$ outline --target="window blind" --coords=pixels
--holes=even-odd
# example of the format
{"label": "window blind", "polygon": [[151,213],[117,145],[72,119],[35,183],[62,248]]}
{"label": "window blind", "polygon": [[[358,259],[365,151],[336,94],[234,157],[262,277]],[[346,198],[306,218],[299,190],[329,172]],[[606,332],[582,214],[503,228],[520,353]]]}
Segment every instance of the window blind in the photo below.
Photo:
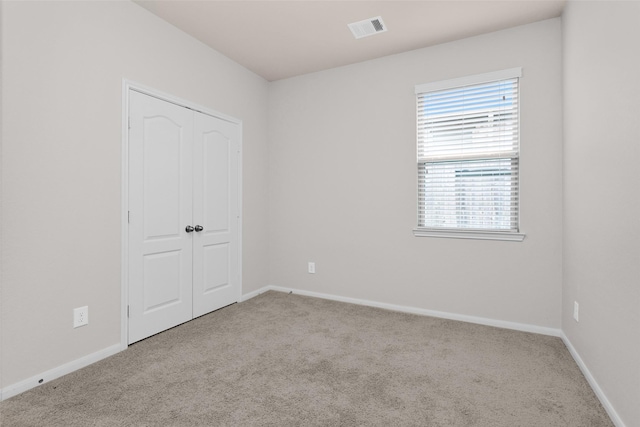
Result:
{"label": "window blind", "polygon": [[[519,84],[520,68],[501,72],[493,76],[489,74],[473,77],[430,85],[417,86],[417,120],[418,196],[418,227],[437,229],[519,232]],[[437,90],[427,90],[435,86]]]}

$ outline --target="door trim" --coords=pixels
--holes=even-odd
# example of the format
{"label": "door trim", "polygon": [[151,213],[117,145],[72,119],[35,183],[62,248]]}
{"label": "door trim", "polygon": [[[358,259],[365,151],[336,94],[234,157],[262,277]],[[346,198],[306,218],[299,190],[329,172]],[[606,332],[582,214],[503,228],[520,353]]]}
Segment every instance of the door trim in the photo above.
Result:
{"label": "door trim", "polygon": [[128,248],[128,214],[129,208],[128,204],[129,160],[129,134],[128,130],[130,95],[130,91],[136,91],[177,105],[239,125],[238,184],[238,286],[237,302],[242,300],[242,185],[243,132],[242,121],[208,108],[149,87],[127,79],[123,79],[122,88],[122,105],[121,180],[121,315],[120,350],[128,348],[128,317],[127,313],[129,289],[128,276]]}

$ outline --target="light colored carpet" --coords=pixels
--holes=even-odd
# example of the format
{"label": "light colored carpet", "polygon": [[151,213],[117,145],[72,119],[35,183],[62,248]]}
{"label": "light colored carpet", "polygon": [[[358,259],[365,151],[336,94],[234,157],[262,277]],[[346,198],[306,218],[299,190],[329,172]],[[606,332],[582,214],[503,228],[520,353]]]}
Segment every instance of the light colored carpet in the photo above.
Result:
{"label": "light colored carpet", "polygon": [[246,302],[238,303],[137,343],[121,353],[0,403],[1,426],[455,426],[573,426],[580,427],[613,425],[561,340],[557,338],[275,292],[267,292]]}

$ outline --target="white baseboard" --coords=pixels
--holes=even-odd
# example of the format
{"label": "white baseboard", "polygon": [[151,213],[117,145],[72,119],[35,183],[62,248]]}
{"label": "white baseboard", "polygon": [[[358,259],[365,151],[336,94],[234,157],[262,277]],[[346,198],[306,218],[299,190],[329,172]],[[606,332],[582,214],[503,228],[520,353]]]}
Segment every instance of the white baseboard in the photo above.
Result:
{"label": "white baseboard", "polygon": [[112,355],[116,354],[124,349],[121,344],[116,344],[55,368],[12,385],[7,386],[0,391],[0,400],[5,400],[31,389],[67,374],[87,366]]}
{"label": "white baseboard", "polygon": [[561,337],[562,331],[558,329],[526,324],[479,317],[459,314],[438,311],[414,307],[397,305],[367,300],[301,290],[270,285],[255,291],[253,296],[257,295],[266,291],[271,290],[308,296],[331,300],[386,309],[395,311],[434,317],[460,321],[514,330],[534,333],[552,336]]}
{"label": "white baseboard", "polygon": [[262,293],[266,292],[267,291],[271,289],[268,285],[257,290],[242,295],[240,302],[243,302],[255,297]]}
{"label": "white baseboard", "polygon": [[626,427],[624,423],[612,405],[595,379],[578,353],[566,335],[562,332],[561,338],[591,387],[603,406],[609,416],[616,427]]}

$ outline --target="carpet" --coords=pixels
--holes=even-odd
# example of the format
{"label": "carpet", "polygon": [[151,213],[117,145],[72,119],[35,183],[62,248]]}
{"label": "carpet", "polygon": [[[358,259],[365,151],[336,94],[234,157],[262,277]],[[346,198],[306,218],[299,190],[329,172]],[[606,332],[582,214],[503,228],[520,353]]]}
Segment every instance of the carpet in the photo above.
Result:
{"label": "carpet", "polygon": [[425,426],[546,426],[614,426],[560,338],[390,311],[381,309],[270,291],[244,302],[235,304],[201,317],[130,346],[127,350],[0,403],[1,426]]}

